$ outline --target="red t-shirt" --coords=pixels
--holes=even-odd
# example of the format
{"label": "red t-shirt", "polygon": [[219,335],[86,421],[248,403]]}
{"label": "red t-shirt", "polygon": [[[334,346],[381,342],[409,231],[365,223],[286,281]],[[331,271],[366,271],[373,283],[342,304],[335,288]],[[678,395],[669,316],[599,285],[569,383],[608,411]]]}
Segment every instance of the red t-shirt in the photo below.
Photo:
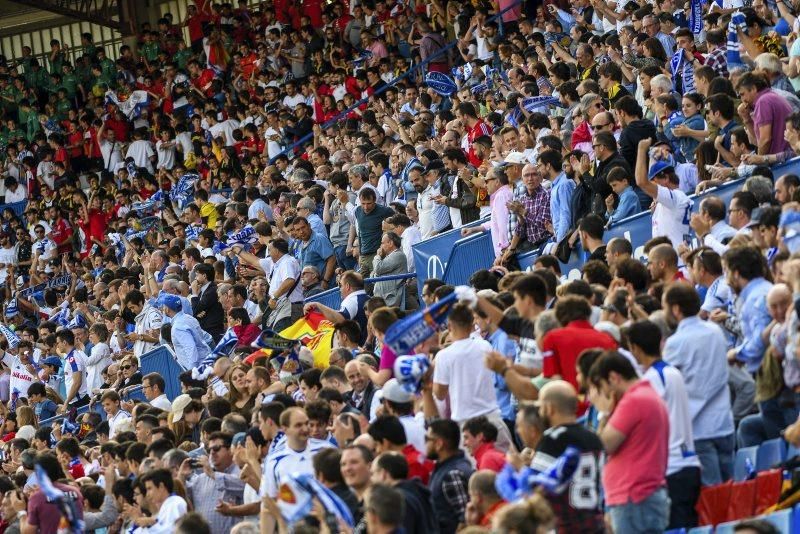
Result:
{"label": "red t-shirt", "polygon": [[613,454],[608,454],[603,472],[603,486],[605,490],[606,505],[621,505],[630,502],[637,503],[641,502],[666,483],[665,474],[667,465],[669,448],[669,417],[665,404],[647,380],[640,380],[625,393],[619,401],[609,419],[608,425],[625,435],[625,440]]}
{"label": "red t-shirt", "polygon": [[199,90],[205,92],[206,96],[210,97],[214,95],[213,89],[210,87],[204,90],[204,86],[205,86],[214,79],[215,75],[214,71],[210,69],[204,69],[198,77],[192,80],[192,84]]}
{"label": "red t-shirt", "polygon": [[499,473],[503,468],[506,463],[506,458],[503,452],[495,448],[493,443],[485,442],[475,450],[473,455],[476,461],[477,468],[478,470],[487,469]]}
{"label": "red t-shirt", "polygon": [[406,459],[409,467],[408,474],[408,478],[409,480],[417,477],[427,486],[435,464],[430,460],[423,457],[419,451],[412,444],[408,444],[403,448],[402,453]]}
{"label": "red t-shirt", "polygon": [[50,236],[57,245],[59,254],[63,254],[72,250],[72,245],[70,241],[72,236],[73,230],[68,221],[63,218],[59,218],[52,228]]}
{"label": "red t-shirt", "polygon": [[468,141],[469,145],[468,147],[467,158],[470,164],[477,168],[484,162],[475,154],[473,147],[473,142],[478,138],[484,136],[492,136],[492,128],[483,121],[479,119],[468,132]]}
{"label": "red t-shirt", "polygon": [[[30,525],[37,527],[40,534],[56,534],[60,527],[66,529],[68,525],[67,521],[63,517],[57,505],[48,501],[42,490],[40,488],[30,497],[27,510],[28,514],[27,520]],[[83,498],[79,490],[73,486],[66,485],[58,482],[53,482],[53,485],[64,492],[66,499],[76,503],[76,507],[81,517],[83,516]]]}
{"label": "red t-shirt", "polygon": [[84,134],[81,130],[76,130],[76,131],[68,135],[68,145],[78,145],[70,150],[70,158],[80,157],[84,155],[82,145]]}
{"label": "red t-shirt", "polygon": [[548,378],[558,375],[578,389],[576,367],[577,356],[584,350],[590,348],[598,348],[608,350],[617,348],[617,344],[612,337],[605,333],[595,330],[588,321],[579,320],[568,323],[564,328],[558,328],[547,333],[542,340],[544,361],[543,366],[543,377]]}

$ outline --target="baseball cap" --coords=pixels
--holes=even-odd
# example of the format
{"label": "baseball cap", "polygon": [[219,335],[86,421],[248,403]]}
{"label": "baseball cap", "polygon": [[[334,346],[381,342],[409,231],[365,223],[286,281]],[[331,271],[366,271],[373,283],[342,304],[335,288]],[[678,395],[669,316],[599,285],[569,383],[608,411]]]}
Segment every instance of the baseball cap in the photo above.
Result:
{"label": "baseball cap", "polygon": [[512,151],[507,155],[503,161],[503,165],[509,165],[516,164],[523,165],[529,162],[527,157],[522,152],[516,151]]}
{"label": "baseball cap", "polygon": [[427,166],[424,169],[423,174],[426,174],[430,172],[436,171],[440,171],[444,169],[444,163],[440,160],[436,159],[429,162]]}
{"label": "baseball cap", "polygon": [[232,446],[236,447],[234,446],[244,445],[247,434],[244,432],[240,432],[236,434],[235,434],[232,439]]}
{"label": "baseball cap", "polygon": [[187,394],[181,394],[174,399],[172,403],[171,414],[172,412],[172,422],[174,423],[181,420],[184,414],[183,413],[185,409],[190,403],[193,399]]}
{"label": "baseball cap", "polygon": [[408,392],[394,377],[384,384],[382,391],[382,399],[398,403],[409,403],[414,401],[414,394]]}
{"label": "baseball cap", "polygon": [[182,309],[182,305],[180,297],[172,294],[167,293],[163,292],[160,292],[156,301],[157,308],[164,306],[168,308],[173,311],[178,311]]}
{"label": "baseball cap", "polygon": [[59,368],[61,367],[62,363],[60,358],[56,356],[49,356],[43,361],[43,365],[48,365],[53,366]]}
{"label": "baseball cap", "polygon": [[669,161],[662,161],[655,161],[650,167],[648,174],[648,179],[652,180],[656,177],[661,173],[665,171],[674,169],[673,164]]}
{"label": "baseball cap", "polygon": [[780,208],[764,207],[754,208],[752,212],[750,221],[747,225],[747,228],[756,227],[761,225],[778,227],[780,223]]}

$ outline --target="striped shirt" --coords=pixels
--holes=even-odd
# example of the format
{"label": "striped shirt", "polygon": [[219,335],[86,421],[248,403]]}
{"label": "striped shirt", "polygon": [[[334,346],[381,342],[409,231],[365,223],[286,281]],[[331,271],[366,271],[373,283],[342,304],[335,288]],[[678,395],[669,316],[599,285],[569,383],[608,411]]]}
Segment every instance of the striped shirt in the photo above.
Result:
{"label": "striped shirt", "polygon": [[[143,309],[135,318],[135,327],[134,331],[138,336],[145,335],[154,330],[160,330],[163,323],[163,315],[159,310],[145,301]],[[133,349],[134,355],[138,358],[147,352],[158,346],[158,343],[147,342],[141,339],[137,339],[134,343]]]}

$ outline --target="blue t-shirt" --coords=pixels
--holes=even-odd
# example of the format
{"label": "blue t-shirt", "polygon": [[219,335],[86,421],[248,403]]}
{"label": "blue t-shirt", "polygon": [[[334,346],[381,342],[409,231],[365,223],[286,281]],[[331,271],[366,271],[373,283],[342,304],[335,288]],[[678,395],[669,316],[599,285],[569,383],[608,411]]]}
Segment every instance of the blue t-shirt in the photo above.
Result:
{"label": "blue t-shirt", "polygon": [[321,276],[325,276],[326,261],[334,254],[332,244],[328,238],[312,232],[309,242],[301,248],[301,263],[302,267],[310,265],[316,267],[319,271]]}
{"label": "blue t-shirt", "polygon": [[57,408],[58,408],[55,402],[49,399],[46,399],[41,402],[35,404],[35,413],[39,422],[56,416]]}

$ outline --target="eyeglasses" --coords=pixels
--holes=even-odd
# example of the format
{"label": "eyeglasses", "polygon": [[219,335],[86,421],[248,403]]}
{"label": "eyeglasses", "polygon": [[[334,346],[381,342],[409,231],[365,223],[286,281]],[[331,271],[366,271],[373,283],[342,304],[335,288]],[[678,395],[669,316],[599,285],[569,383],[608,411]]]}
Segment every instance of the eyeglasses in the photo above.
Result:
{"label": "eyeglasses", "polygon": [[208,447],[207,446],[206,451],[209,453],[214,453],[218,452],[222,449],[225,448],[229,448],[224,445],[216,445],[218,446]]}
{"label": "eyeglasses", "polygon": [[486,177],[485,182],[489,183],[487,182],[498,180],[498,178],[494,177],[490,177],[492,178],[487,178]]}
{"label": "eyeglasses", "polygon": [[595,129],[603,128],[608,126],[612,124],[610,123],[604,123],[606,124],[601,124],[593,125],[592,127]]}
{"label": "eyeglasses", "polygon": [[132,368],[134,366],[130,365],[124,365],[120,367],[122,368],[120,369],[124,370],[128,370]]}
{"label": "eyeglasses", "polygon": [[595,149],[595,152],[598,147],[602,147],[605,145],[599,144],[593,144],[592,147],[594,151]]}

